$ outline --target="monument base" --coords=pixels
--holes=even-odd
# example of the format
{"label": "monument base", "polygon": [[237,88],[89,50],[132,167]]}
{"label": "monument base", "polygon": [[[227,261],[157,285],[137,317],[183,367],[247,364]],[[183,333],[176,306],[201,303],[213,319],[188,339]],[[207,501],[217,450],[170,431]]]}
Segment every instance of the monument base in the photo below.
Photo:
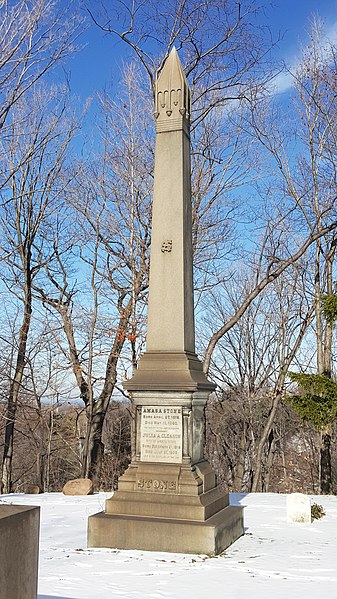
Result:
{"label": "monument base", "polygon": [[203,455],[204,429],[204,408],[210,389],[184,390],[133,391],[132,395],[135,408],[132,433],[132,461],[118,482],[118,489],[106,502],[105,511],[88,518],[88,546],[113,548],[215,555],[223,551],[243,534],[243,508],[230,506],[228,497],[217,484],[215,473]]}
{"label": "monument base", "polygon": [[214,515],[204,521],[199,521],[141,516],[118,515],[102,512],[89,517],[88,524],[88,547],[100,547],[139,550],[216,555],[223,551],[243,534],[243,508],[234,506],[227,506]]}
{"label": "monument base", "polygon": [[209,463],[204,460],[196,464],[167,464],[132,462],[119,480],[119,487],[112,497],[106,501],[105,511],[89,517],[88,526],[88,547],[100,547],[186,553],[199,553],[214,555],[219,554],[243,534],[243,508],[229,505],[228,495],[223,492],[216,482],[216,478]]}

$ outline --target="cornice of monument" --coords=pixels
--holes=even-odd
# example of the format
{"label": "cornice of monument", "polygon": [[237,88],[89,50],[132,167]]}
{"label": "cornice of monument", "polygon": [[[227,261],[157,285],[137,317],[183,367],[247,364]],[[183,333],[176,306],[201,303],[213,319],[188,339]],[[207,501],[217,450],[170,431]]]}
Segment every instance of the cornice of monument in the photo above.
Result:
{"label": "cornice of monument", "polygon": [[209,393],[215,389],[216,385],[208,380],[203,370],[201,362],[195,353],[188,352],[147,351],[140,357],[138,368],[134,373],[132,378],[123,382],[123,387],[129,391],[170,391],[179,390],[183,392],[195,392],[199,390],[203,390]]}
{"label": "cornice of monument", "polygon": [[155,110],[154,114],[156,121],[156,132],[159,133],[180,130],[184,130],[189,133],[190,112],[191,110],[190,89],[175,47],[173,47],[156,82],[155,89]]}

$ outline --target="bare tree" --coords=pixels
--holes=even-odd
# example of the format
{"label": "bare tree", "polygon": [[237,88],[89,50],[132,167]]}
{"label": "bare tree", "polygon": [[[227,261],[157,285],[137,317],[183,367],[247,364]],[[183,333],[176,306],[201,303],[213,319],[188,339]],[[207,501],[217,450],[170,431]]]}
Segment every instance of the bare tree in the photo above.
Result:
{"label": "bare tree", "polygon": [[[309,148],[308,156],[302,159],[302,173],[311,192],[306,194],[302,211],[307,220],[314,214],[318,222],[318,228],[324,227],[328,219],[331,208],[337,213],[336,206],[337,189],[336,182],[336,119],[335,114],[337,105],[336,66],[336,45],[325,38],[324,27],[321,21],[316,18],[312,22],[310,43],[304,52],[303,61],[294,74],[299,97],[298,108],[303,115],[302,120],[301,136]],[[332,356],[333,322],[322,318],[322,300],[324,296],[334,296],[335,259],[337,239],[335,231],[323,236],[316,242],[314,260],[315,327],[317,353],[317,374],[332,378]],[[331,452],[332,423],[321,430],[320,467],[321,492],[330,494],[332,487]]]}
{"label": "bare tree", "polygon": [[[223,106],[230,107],[235,100],[238,112],[249,109],[255,137],[263,146],[273,150],[277,166],[288,164],[286,156],[275,156],[280,148],[269,139],[267,132],[262,134],[259,111],[263,108],[263,97],[270,87],[271,71],[266,61],[266,30],[254,25],[254,17],[259,9],[254,2],[221,2],[215,1],[196,7],[194,2],[168,3],[164,6],[156,7],[153,2],[141,3],[117,3],[112,7],[107,1],[100,16],[88,10],[96,23],[104,30],[118,37],[135,52],[148,75],[152,86],[171,48],[175,44],[182,57],[186,73],[191,83],[193,106],[193,122],[196,127],[216,109]],[[261,257],[265,268],[260,270],[260,277],[248,292],[236,314],[217,331],[213,332],[205,353],[205,370],[208,371],[212,354],[219,340],[239,319],[251,303],[266,287],[306,253],[309,247],[324,235],[335,228],[337,221],[325,222],[324,231],[319,228],[319,216],[311,222],[306,238],[302,237],[280,261],[278,256],[271,255],[269,261],[262,255],[266,248],[262,248]],[[286,214],[273,217],[275,230],[286,222]],[[242,123],[238,126],[241,136],[237,141],[237,148],[242,151],[242,132],[245,127]],[[217,113],[223,127],[229,115]],[[237,170],[241,169],[241,180],[244,181],[243,160]],[[287,205],[286,212],[290,216],[295,207]],[[222,170],[226,172],[226,162],[221,159]],[[246,119],[246,129],[252,135]],[[219,158],[213,153],[213,159]],[[289,190],[294,192],[294,186]]]}
{"label": "bare tree", "polygon": [[[287,371],[297,354],[301,343],[312,319],[314,309],[312,297],[307,297],[304,285],[305,277],[305,263],[288,270],[265,289],[247,309],[240,319],[220,341],[213,355],[211,377],[218,382],[221,405],[237,396],[237,415],[235,429],[237,437],[233,445],[229,442],[230,434],[225,445],[228,464],[231,464],[231,483],[236,490],[257,489],[262,469],[265,481],[271,469],[275,444],[279,441],[275,423],[277,419],[279,404],[284,395],[284,384]],[[226,297],[223,293],[223,289],[213,292],[213,304],[208,313],[208,317],[213,323],[222,319],[226,320],[228,314],[238,309],[251,284],[251,280],[255,280],[259,266],[258,260],[251,272],[248,267],[242,266],[239,272],[240,279],[232,279],[226,283]],[[266,414],[261,412],[259,426],[256,421],[258,404],[266,404]],[[234,403],[227,411],[234,418]]]}
{"label": "bare tree", "polygon": [[[286,120],[282,120],[279,113],[266,112],[264,102],[258,101],[252,111],[252,119],[257,137],[271,158],[269,174],[265,189],[271,190],[278,200],[271,204],[272,210],[264,208],[266,215],[270,214],[269,224],[262,239],[260,254],[256,260],[256,278],[238,300],[236,309],[225,314],[224,323],[213,335],[206,351],[205,368],[210,367],[212,354],[215,364],[225,336],[228,342],[236,328],[258,306],[260,294],[267,289],[270,294],[275,282],[289,270],[290,274],[302,256],[306,264],[306,275],[303,293],[309,303],[306,313],[295,306],[295,325],[298,330],[294,343],[287,348],[277,370],[278,374],[272,396],[272,404],[258,443],[252,489],[257,490],[261,473],[263,452],[273,430],[273,423],[284,392],[285,374],[296,357],[299,346],[308,326],[315,316],[314,327],[317,344],[317,367],[319,373],[331,376],[332,323],[322,320],[322,295],[333,295],[333,279],[336,238],[336,210],[335,155],[336,151],[335,126],[335,48],[323,38],[321,24],[314,21],[310,42],[294,75],[294,89],[296,133],[298,139],[297,156],[295,161],[292,139],[293,132]],[[332,431],[331,427],[322,432],[321,463],[321,478],[325,481],[324,492],[332,488],[330,448]],[[239,353],[240,340],[236,339],[230,348],[234,355]],[[300,370],[309,366],[296,360]],[[277,168],[272,178],[272,161]],[[271,127],[271,116],[278,116]],[[271,340],[265,329],[266,339]]]}
{"label": "bare tree", "polygon": [[[51,228],[57,221],[62,199],[62,190],[67,183],[65,166],[68,146],[76,128],[75,123],[65,118],[66,107],[63,98],[60,102],[55,89],[52,93],[43,88],[34,90],[29,99],[26,94],[24,102],[17,102],[12,112],[6,138],[6,150],[2,161],[8,161],[12,173],[8,185],[2,189],[2,211],[0,217],[0,223],[2,231],[1,258],[6,262],[6,269],[2,281],[17,297],[22,307],[22,322],[18,338],[16,358],[10,385],[7,405],[5,439],[2,467],[3,492],[11,492],[11,475],[15,418],[16,408],[26,362],[27,341],[32,318],[33,302],[32,290],[34,281],[43,267],[53,258],[54,250],[51,244]],[[24,118],[29,112],[29,120]]]}
{"label": "bare tree", "polygon": [[[334,79],[333,75],[335,50],[330,44],[329,60],[321,31],[320,42],[317,38],[318,33],[314,22],[313,39],[305,53],[294,76],[293,100],[295,110],[291,117],[296,123],[297,147],[294,151],[292,121],[282,117],[282,107],[266,106],[266,102],[260,98],[250,104],[250,117],[246,127],[266,151],[268,177],[264,186],[260,182],[260,190],[265,197],[272,194],[273,200],[268,209],[264,207],[268,219],[258,259],[263,267],[235,313],[217,330],[213,332],[205,353],[205,371],[209,370],[212,354],[218,342],[242,316],[250,305],[265,288],[302,257],[308,255],[316,246],[316,265],[319,256],[332,256],[335,242],[337,219],[335,173],[335,123],[333,106],[336,99]],[[316,292],[316,318],[320,337],[320,295],[321,291]],[[316,271],[316,282],[321,276]],[[280,253],[280,246],[287,250]],[[326,335],[331,335],[327,328]]]}
{"label": "bare tree", "polygon": [[29,89],[56,64],[74,51],[76,39],[83,29],[84,19],[74,12],[52,0],[36,0],[32,3],[25,0],[20,0],[13,2],[6,0],[0,0],[0,131],[4,126],[11,109]]}
{"label": "bare tree", "polygon": [[[134,69],[129,68],[126,75],[124,94],[113,101],[106,96],[101,98],[102,123],[101,130],[101,154],[97,153],[80,168],[69,195],[77,223],[77,252],[89,284],[81,290],[91,294],[90,309],[86,298],[82,307],[78,286],[73,280],[65,255],[57,255],[58,269],[53,270],[46,265],[44,286],[34,287],[42,302],[58,314],[67,342],[66,356],[74,375],[80,398],[84,402],[87,422],[82,451],[82,475],[91,477],[98,486],[104,448],[102,441],[103,425],[112,395],[122,375],[136,367],[138,347],[142,340],[142,317],[148,282],[148,266],[150,235],[150,195],[152,187],[152,168],[153,154],[148,124],[151,114],[143,100]],[[121,360],[124,344],[130,344],[131,358],[123,369]]]}
{"label": "bare tree", "polygon": [[194,127],[201,122],[214,108],[247,95],[252,86],[264,86],[271,76],[271,71],[268,64],[268,52],[273,45],[268,27],[262,27],[257,18],[262,9],[255,0],[248,0],[244,2],[240,0],[212,0],[196,4],[194,0],[167,0],[159,6],[154,0],[143,2],[137,0],[110,2],[106,0],[100,14],[88,8],[90,15],[100,28],[123,41],[137,57],[148,76],[151,88],[154,89],[154,82],[171,50],[174,45],[183,60],[185,72],[192,88],[193,113],[192,118]]}

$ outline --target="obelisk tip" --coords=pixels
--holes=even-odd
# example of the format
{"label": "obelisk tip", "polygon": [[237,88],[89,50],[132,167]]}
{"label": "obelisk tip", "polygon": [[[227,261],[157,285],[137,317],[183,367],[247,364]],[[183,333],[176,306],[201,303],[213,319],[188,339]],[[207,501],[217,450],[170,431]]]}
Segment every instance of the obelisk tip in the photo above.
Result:
{"label": "obelisk tip", "polygon": [[175,46],[173,46],[169,55],[166,60],[156,83],[155,96],[155,117],[157,120],[157,131],[170,130],[183,128],[185,122],[189,122],[190,112],[190,90]]}

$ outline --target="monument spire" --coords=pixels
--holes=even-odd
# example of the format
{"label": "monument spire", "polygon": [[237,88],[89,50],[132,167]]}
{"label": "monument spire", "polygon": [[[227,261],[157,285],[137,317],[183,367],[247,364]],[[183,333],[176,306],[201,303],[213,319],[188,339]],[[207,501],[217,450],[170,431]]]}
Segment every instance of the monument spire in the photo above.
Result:
{"label": "monument spire", "polygon": [[190,90],[176,50],[173,47],[156,82],[155,97],[156,141],[155,159],[149,294],[146,351],[140,360],[137,372],[124,386],[130,391],[138,389],[178,389],[215,388],[202,373],[202,365],[195,354],[195,340],[193,280],[192,215],[190,151]]}
{"label": "monument spire", "polygon": [[190,115],[190,91],[176,50],[173,48],[156,83],[155,97],[156,105],[156,141],[150,270],[147,340],[147,351],[195,351],[194,338],[193,269],[191,200],[190,151],[189,123]]}

